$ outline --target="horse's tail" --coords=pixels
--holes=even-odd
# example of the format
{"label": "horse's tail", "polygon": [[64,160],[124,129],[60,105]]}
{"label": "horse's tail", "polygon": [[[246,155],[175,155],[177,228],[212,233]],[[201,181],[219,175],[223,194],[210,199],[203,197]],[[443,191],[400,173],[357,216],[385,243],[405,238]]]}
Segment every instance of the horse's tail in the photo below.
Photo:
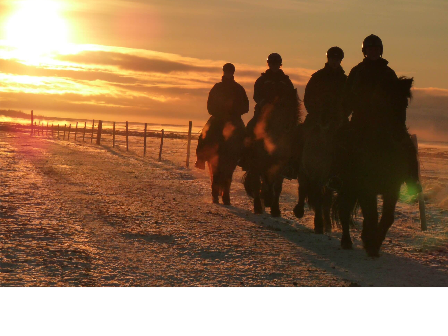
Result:
{"label": "horse's tail", "polygon": [[294,102],[295,108],[297,115],[297,121],[298,123],[302,123],[303,121],[303,112],[301,106],[302,101],[299,97],[297,89],[294,89]]}
{"label": "horse's tail", "polygon": [[259,187],[260,179],[259,175],[254,171],[250,170],[245,173],[243,177],[243,181],[244,187],[246,192],[249,197],[254,198],[256,189],[257,188]]}
{"label": "horse's tail", "polygon": [[[339,210],[341,205],[341,197],[338,193],[333,199],[332,205],[331,208],[331,216],[332,226],[335,227],[341,228],[342,226],[340,220],[339,214]],[[354,219],[359,210],[359,203],[357,200],[356,203],[350,216],[350,227],[354,227],[355,225],[355,221]]]}

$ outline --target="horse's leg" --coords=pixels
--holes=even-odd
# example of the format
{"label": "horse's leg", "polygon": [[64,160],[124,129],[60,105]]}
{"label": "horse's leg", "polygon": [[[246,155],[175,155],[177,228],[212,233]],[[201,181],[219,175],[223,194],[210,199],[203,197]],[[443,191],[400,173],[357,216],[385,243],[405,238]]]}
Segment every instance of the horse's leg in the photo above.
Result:
{"label": "horse's leg", "polygon": [[252,184],[254,196],[254,213],[257,214],[261,214],[264,212],[264,208],[261,199],[261,180],[259,175],[257,174],[253,179]]}
{"label": "horse's leg", "polygon": [[383,209],[380,222],[379,221],[378,234],[378,240],[379,248],[384,240],[389,229],[394,222],[394,217],[396,205],[399,197],[399,189],[383,195]]}
{"label": "horse's leg", "polygon": [[378,224],[377,196],[378,195],[373,194],[368,195],[364,195],[358,199],[359,201],[364,219],[363,222],[363,227],[362,231],[361,236],[363,242],[364,248],[369,256],[374,257],[379,257],[379,247],[377,242]]}
{"label": "horse's leg", "polygon": [[306,196],[307,184],[305,180],[306,179],[300,179],[299,183],[298,192],[298,202],[293,211],[296,217],[301,219],[304,215],[304,207]]}
{"label": "horse's leg", "polygon": [[282,190],[283,178],[282,176],[278,176],[272,185],[272,189],[273,197],[271,205],[271,215],[274,217],[280,217],[281,213],[280,209],[279,202],[280,195]]}
{"label": "horse's leg", "polygon": [[211,164],[208,160],[208,164],[210,175],[211,180],[212,198],[212,202],[215,203],[219,203],[219,197],[218,199],[219,193],[219,187],[218,180],[217,171],[216,167],[213,167],[212,162]]}
{"label": "horse's leg", "polygon": [[257,214],[261,214],[264,212],[264,208],[262,203],[261,196],[259,191],[255,191],[254,196],[254,213]]}
{"label": "horse's leg", "polygon": [[322,208],[322,204],[321,200],[316,200],[315,204],[316,204],[315,210],[314,223],[314,232],[317,234],[323,234],[324,232],[323,213]]}
{"label": "horse's leg", "polygon": [[223,174],[222,189],[223,190],[222,199],[224,205],[230,205],[230,190],[233,174],[234,169],[230,172],[225,173],[227,174]]}
{"label": "horse's leg", "polygon": [[330,213],[333,197],[333,192],[327,188],[325,188],[323,196],[323,202],[322,207],[323,213],[324,227],[324,231],[328,233],[331,233],[332,229]]}
{"label": "horse's leg", "polygon": [[356,204],[356,198],[354,195],[347,193],[341,193],[338,197],[339,201],[338,212],[339,217],[342,227],[343,233],[342,231],[341,245],[342,249],[353,249],[353,244],[350,235],[350,230],[351,216],[354,208]]}
{"label": "horse's leg", "polygon": [[262,182],[261,187],[261,196],[264,202],[265,207],[271,207],[273,200],[274,191],[273,188],[273,182],[269,181],[268,179],[264,179]]}

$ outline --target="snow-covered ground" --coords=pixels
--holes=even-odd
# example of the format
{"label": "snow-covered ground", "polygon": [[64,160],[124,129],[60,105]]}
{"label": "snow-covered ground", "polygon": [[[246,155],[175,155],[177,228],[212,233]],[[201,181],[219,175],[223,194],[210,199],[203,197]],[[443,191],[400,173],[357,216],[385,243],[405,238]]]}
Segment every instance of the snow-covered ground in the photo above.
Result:
{"label": "snow-covered ground", "polygon": [[429,230],[421,232],[417,204],[403,196],[396,211],[396,220],[383,246],[380,259],[367,258],[360,241],[360,227],[353,229],[355,249],[351,251],[340,250],[340,231],[336,228],[332,234],[318,235],[313,234],[313,214],[308,209],[303,220],[297,220],[292,212],[297,196],[297,181],[286,181],[281,199],[282,219],[252,214],[252,202],[246,195],[241,183],[242,171],[237,167],[232,188],[232,206],[212,205],[208,172],[193,169],[195,141],[191,143],[190,169],[185,167],[187,144],[186,139],[164,139],[162,162],[158,162],[160,138],[148,138],[147,156],[143,157],[143,138],[132,137],[127,153],[123,137],[118,137],[118,147],[112,148],[110,136],[103,139],[101,146],[75,141],[72,135],[70,141],[31,136],[18,132],[0,132],[0,264],[0,286],[351,286],[448,286],[448,147],[420,144],[420,154]]}

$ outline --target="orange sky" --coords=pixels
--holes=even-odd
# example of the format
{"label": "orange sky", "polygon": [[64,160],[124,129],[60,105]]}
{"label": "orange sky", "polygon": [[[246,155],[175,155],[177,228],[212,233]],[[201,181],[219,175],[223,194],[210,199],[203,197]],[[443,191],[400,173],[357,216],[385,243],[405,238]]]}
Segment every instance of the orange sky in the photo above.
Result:
{"label": "orange sky", "polygon": [[[448,126],[448,68],[445,64],[448,54],[446,45],[448,5],[446,1],[377,1],[373,2],[348,0],[331,1],[267,0],[216,1],[136,0],[132,1],[118,0],[101,1],[0,0],[0,109],[19,109],[53,116],[104,119],[119,121],[186,123],[191,119],[197,125],[207,120],[206,102],[208,91],[220,78],[222,64],[233,61],[237,69],[235,77],[245,88],[251,99],[254,81],[266,67],[265,59],[270,52],[279,52],[283,57],[285,70],[299,90],[301,97],[310,75],[325,64],[325,52],[330,46],[338,45],[344,49],[346,56],[343,65],[347,72],[362,59],[360,47],[364,37],[372,33],[380,35],[384,43],[384,56],[398,75],[415,76],[414,99],[408,112],[408,125],[431,140],[440,139],[448,140],[444,134]],[[252,116],[253,101],[247,120]]]}

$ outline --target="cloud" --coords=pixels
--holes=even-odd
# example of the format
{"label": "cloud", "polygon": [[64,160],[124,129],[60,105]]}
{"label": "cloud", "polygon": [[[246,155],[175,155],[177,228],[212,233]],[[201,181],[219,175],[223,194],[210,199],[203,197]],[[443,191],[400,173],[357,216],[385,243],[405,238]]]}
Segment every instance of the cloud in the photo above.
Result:
{"label": "cloud", "polygon": [[414,97],[408,109],[407,118],[407,125],[409,126],[412,133],[417,133],[418,136],[424,140],[433,141],[448,141],[448,135],[446,130],[448,129],[448,90],[435,88],[418,88],[413,90],[413,95]]}
{"label": "cloud", "polygon": [[201,66],[161,59],[154,59],[138,56],[125,54],[116,52],[94,51],[86,51],[73,55],[61,55],[56,58],[59,60],[83,64],[92,64],[114,66],[124,70],[129,70],[133,71],[146,72],[164,73],[166,74],[174,72],[195,72],[199,73],[206,72],[218,72],[222,71],[219,67]]}
{"label": "cloud", "polygon": [[137,83],[140,81],[136,78],[130,77],[108,72],[100,71],[87,71],[75,68],[71,69],[43,68],[44,67],[32,66],[23,64],[14,60],[10,60],[0,59],[0,68],[3,73],[16,75],[27,76],[50,77],[62,77],[71,79],[92,81],[99,80],[116,83]]}
{"label": "cloud", "polygon": [[[1,49],[4,59],[0,59],[0,105],[5,109],[21,109],[27,111],[32,109],[41,114],[50,116],[90,118],[118,121],[165,122],[186,122],[191,119],[197,124],[204,123],[208,117],[206,103],[209,91],[214,84],[221,80],[221,66],[226,62],[189,58],[176,55],[144,50],[98,46],[83,46],[78,53],[59,55],[38,65],[28,64],[24,60],[6,58],[8,49]],[[419,134],[419,139],[430,140],[448,140],[446,133],[448,126],[448,90],[433,88],[416,88],[408,112],[407,122],[411,132]],[[236,68],[235,79],[245,88],[251,103],[250,112],[243,117],[246,122],[253,116],[254,103],[252,99],[254,82],[266,68],[235,63]],[[314,70],[299,68],[284,68],[285,73],[289,75],[299,92],[299,96],[303,99],[304,88]]]}

